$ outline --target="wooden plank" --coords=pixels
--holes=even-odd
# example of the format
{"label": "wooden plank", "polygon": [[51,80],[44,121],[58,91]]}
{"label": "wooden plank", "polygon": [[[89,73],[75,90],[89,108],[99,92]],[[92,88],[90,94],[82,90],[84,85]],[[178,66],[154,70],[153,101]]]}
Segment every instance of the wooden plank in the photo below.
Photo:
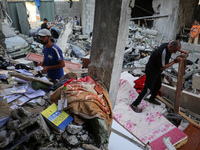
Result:
{"label": "wooden plank", "polygon": [[[199,128],[200,126],[199,124],[198,124],[190,118],[180,111],[178,113],[190,122],[198,126]],[[160,100],[172,109],[174,109],[174,106],[172,105],[168,102],[158,95],[157,94],[157,98]]]}
{"label": "wooden plank", "polygon": [[179,111],[180,101],[182,90],[183,81],[184,71],[185,67],[184,69],[184,64],[185,58],[180,58],[179,66],[178,71],[177,87],[176,91],[176,95],[174,109],[174,113],[178,114]]}

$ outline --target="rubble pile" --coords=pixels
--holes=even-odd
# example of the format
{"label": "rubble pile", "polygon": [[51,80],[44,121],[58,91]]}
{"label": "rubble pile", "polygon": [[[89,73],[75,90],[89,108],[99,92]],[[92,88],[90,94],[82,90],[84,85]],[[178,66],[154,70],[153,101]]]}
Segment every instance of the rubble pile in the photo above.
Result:
{"label": "rubble pile", "polygon": [[[69,124],[65,130],[65,131],[59,134],[55,134],[53,129],[48,126],[40,113],[34,113],[29,111],[28,107],[22,108],[24,107],[19,107],[11,112],[12,115],[6,125],[2,126],[0,129],[0,147],[6,149],[14,149],[18,147],[18,149],[24,148],[32,150],[36,149],[41,150],[54,149],[79,150],[83,149],[88,150],[93,150],[106,149],[107,145],[102,145],[101,148],[98,148],[95,143],[95,139],[93,134],[89,133],[86,129],[85,125],[82,126],[73,124],[73,123]],[[30,109],[37,109],[36,112],[39,109],[34,107]]]}
{"label": "rubble pile", "polygon": [[[129,68],[140,67],[144,67],[145,63],[144,64],[142,60],[140,62],[140,59],[144,58],[146,59],[143,61],[147,62],[148,61],[148,56],[152,53],[155,48],[159,46],[158,37],[160,36],[158,32],[158,31],[150,29],[143,27],[138,27],[138,25],[133,22],[135,21],[131,21],[130,20],[128,37],[126,41],[126,47],[124,53],[123,69],[124,68]],[[162,42],[166,41],[167,40],[163,39]],[[145,58],[146,56],[147,58]]]}
{"label": "rubble pile", "polygon": [[[69,150],[79,150],[83,149],[87,150],[91,150],[107,149],[107,143],[99,143],[95,136],[93,129],[94,128],[102,128],[97,124],[93,128],[87,120],[83,125],[77,125],[73,120],[70,124],[66,125],[67,127],[62,130],[58,130],[53,127],[51,123],[48,122],[44,116],[43,111],[50,107],[50,103],[49,98],[52,93],[54,89],[51,83],[44,80],[44,77],[39,79],[31,76],[31,70],[15,69],[16,73],[12,71],[8,73],[6,71],[2,72],[6,75],[6,79],[13,78],[14,80],[13,84],[8,84],[4,81],[0,86],[1,90],[0,97],[0,110],[1,114],[0,119],[0,148],[7,149],[24,148],[32,150],[39,149],[39,150],[48,149],[63,149],[65,148]],[[37,79],[38,84],[34,84]],[[69,73],[66,77],[71,75]],[[11,75],[16,77],[14,79]],[[51,86],[44,86],[45,84]],[[9,85],[11,86],[4,86]]]}

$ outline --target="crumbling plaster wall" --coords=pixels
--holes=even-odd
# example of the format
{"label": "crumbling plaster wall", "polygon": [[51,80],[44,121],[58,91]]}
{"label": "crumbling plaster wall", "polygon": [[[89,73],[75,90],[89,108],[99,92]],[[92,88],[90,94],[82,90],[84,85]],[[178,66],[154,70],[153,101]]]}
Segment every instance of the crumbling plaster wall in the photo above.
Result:
{"label": "crumbling plaster wall", "polygon": [[[179,4],[180,0],[153,0],[152,4],[154,11],[156,14],[157,15],[170,15],[170,18],[167,26],[166,29],[164,36],[167,39],[175,39],[177,33],[178,25],[178,21],[179,8]],[[161,17],[163,18],[155,19],[154,24],[154,29],[158,31],[158,32],[162,34],[165,28],[168,18],[166,17]]]}
{"label": "crumbling plaster wall", "polygon": [[88,34],[93,31],[94,18],[95,6],[95,0],[80,0],[81,17],[81,21],[83,28],[83,34]]}
{"label": "crumbling plaster wall", "polygon": [[67,1],[55,1],[54,4],[55,14],[61,15],[63,18],[64,19],[70,17],[71,17],[77,16],[79,19],[80,15],[80,4],[79,6],[80,1],[73,1],[71,9],[70,7],[70,3]]}
{"label": "crumbling plaster wall", "polygon": [[[165,32],[164,37],[169,40],[173,40],[175,39],[177,34],[182,30],[183,26],[193,22],[194,18],[194,13],[196,9],[197,11],[197,0],[189,0],[191,1],[185,0],[153,0],[152,5],[156,16],[157,15],[170,15],[170,18]],[[167,22],[168,17],[163,18],[155,19],[154,24],[154,29],[157,30],[162,34]]]}
{"label": "crumbling plaster wall", "polygon": [[181,26],[187,25],[185,26],[189,25],[194,22],[194,20],[195,18],[196,20],[195,15],[196,10],[197,12],[198,0],[181,0],[180,4],[179,17],[180,26],[183,27]]}

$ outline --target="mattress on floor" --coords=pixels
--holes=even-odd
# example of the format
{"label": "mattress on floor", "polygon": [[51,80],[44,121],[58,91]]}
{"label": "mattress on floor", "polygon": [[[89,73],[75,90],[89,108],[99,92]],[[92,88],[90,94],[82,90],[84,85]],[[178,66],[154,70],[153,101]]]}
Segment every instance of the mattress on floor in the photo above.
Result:
{"label": "mattress on floor", "polygon": [[137,98],[138,94],[135,90],[130,84],[127,80],[121,79],[119,84],[117,98],[115,106],[113,111],[115,120],[125,128],[132,134],[145,144],[149,143],[152,149],[153,150],[163,150],[167,148],[163,142],[163,138],[164,136],[171,137],[172,140],[170,142],[174,145],[180,144],[182,142],[187,140],[187,135],[175,126],[151,106],[143,100],[142,101],[138,107],[142,109],[142,113],[136,113],[128,106]]}

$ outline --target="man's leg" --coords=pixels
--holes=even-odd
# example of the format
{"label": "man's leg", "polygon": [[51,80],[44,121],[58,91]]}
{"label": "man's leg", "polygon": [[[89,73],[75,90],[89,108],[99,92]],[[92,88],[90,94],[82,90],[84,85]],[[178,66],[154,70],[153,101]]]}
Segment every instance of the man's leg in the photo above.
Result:
{"label": "man's leg", "polygon": [[140,103],[142,100],[143,99],[147,97],[151,90],[151,88],[152,90],[156,81],[156,76],[153,72],[152,74],[152,71],[146,71],[146,76],[145,85],[143,90],[139,95],[137,98],[130,106],[135,112],[140,112],[142,111],[137,108],[137,107]]}
{"label": "man's leg", "polygon": [[160,105],[161,103],[155,100],[156,97],[158,92],[161,87],[161,75],[157,77],[153,90],[151,91],[152,93],[151,94],[151,98],[150,96],[149,102],[153,103],[154,104]]}
{"label": "man's leg", "polygon": [[151,89],[147,88],[146,84],[143,90],[139,95],[137,98],[132,104],[133,105],[137,107],[140,103],[142,99],[146,98],[150,92],[150,90]]}

